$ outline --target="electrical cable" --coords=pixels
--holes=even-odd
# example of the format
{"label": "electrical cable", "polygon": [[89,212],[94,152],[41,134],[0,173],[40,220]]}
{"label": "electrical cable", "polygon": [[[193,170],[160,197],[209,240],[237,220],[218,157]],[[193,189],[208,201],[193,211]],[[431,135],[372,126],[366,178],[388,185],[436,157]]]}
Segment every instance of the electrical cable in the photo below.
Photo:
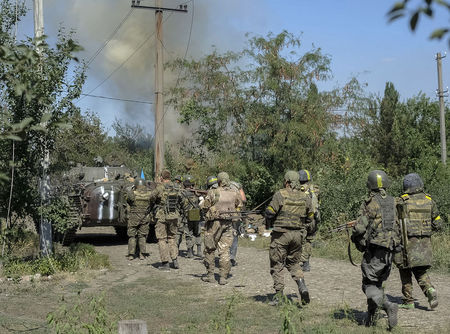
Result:
{"label": "electrical cable", "polygon": [[87,97],[106,99],[111,100],[115,100],[120,101],[137,103],[146,104],[154,104],[154,102],[148,101],[144,101],[129,99],[119,98],[96,95],[86,94],[80,94]]}

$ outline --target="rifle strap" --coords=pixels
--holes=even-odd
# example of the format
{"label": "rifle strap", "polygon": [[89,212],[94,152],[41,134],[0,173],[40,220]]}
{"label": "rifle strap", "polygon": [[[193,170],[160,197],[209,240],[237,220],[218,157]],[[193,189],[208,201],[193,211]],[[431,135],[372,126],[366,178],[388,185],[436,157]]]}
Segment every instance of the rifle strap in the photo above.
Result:
{"label": "rifle strap", "polygon": [[352,258],[351,251],[351,241],[349,229],[346,229],[346,232],[348,240],[348,245],[347,250],[350,263],[354,266],[358,267],[359,266],[355,264]]}

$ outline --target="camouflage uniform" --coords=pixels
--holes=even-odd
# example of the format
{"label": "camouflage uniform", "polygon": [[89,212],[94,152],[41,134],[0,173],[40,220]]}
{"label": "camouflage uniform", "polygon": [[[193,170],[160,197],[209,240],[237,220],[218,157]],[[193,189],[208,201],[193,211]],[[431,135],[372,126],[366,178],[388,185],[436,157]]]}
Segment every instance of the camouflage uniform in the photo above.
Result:
{"label": "camouflage uniform", "polygon": [[[183,216],[181,216],[177,223],[176,241],[178,250],[180,248],[183,236],[185,233],[187,229],[187,223]],[[182,177],[177,175],[176,177],[175,175],[175,181],[173,184],[175,188],[181,191],[183,189],[182,178]]]}
{"label": "camouflage uniform", "polygon": [[139,256],[142,260],[146,251],[146,241],[149,230],[150,217],[147,212],[149,197],[150,199],[150,190],[144,185],[136,187],[135,191],[130,191],[127,200],[130,206],[128,218],[127,234],[129,238],[128,243],[128,254],[130,257],[134,257],[136,250],[136,239],[139,247]]}
{"label": "camouflage uniform", "polygon": [[201,242],[202,244],[201,236],[200,221],[201,219],[199,205],[199,197],[193,192],[185,189],[184,194],[183,206],[184,208],[184,219],[186,223],[185,235],[188,252],[188,257],[193,257],[193,249],[194,245],[197,245],[197,256],[201,256]]}
{"label": "camouflage uniform", "polygon": [[406,252],[397,254],[395,258],[395,262],[398,267],[402,284],[403,302],[403,307],[408,308],[413,308],[414,304],[412,278],[413,274],[423,292],[428,298],[432,308],[437,307],[437,300],[434,287],[427,272],[431,266],[432,258],[431,236],[433,231],[441,229],[441,220],[435,203],[430,196],[421,191],[416,193],[404,193],[398,200],[398,209],[400,217],[405,219],[407,235],[407,245]]}
{"label": "camouflage uniform", "polygon": [[400,231],[397,217],[396,204],[395,199],[386,193],[385,189],[387,181],[387,175],[381,171],[374,171],[379,180],[379,188],[372,187],[369,195],[361,206],[358,218],[352,232],[352,240],[359,251],[364,252],[361,265],[362,275],[362,290],[367,295],[368,313],[367,326],[374,325],[377,315],[377,310],[381,308],[387,312],[389,320],[389,327],[391,328],[397,325],[397,305],[389,302],[384,293],[382,285],[385,280],[389,277],[394,253],[400,243]]}
{"label": "camouflage uniform", "polygon": [[204,262],[207,272],[207,274],[204,280],[210,282],[214,282],[215,254],[215,250],[218,250],[219,262],[219,271],[220,277],[219,284],[226,284],[228,275],[231,269],[230,258],[230,249],[233,239],[233,232],[232,221],[228,217],[234,215],[223,213],[227,211],[234,211],[242,206],[242,202],[240,196],[237,192],[230,188],[229,183],[228,174],[225,179],[221,178],[221,173],[219,173],[219,188],[209,190],[207,195],[201,206],[202,210],[207,210],[205,217],[206,221],[205,225],[204,242],[205,246],[204,255]]}
{"label": "camouflage uniform", "polygon": [[312,250],[312,243],[317,231],[317,228],[321,221],[319,207],[319,200],[320,192],[319,187],[313,184],[309,183],[304,185],[306,194],[311,197],[312,209],[314,214],[314,218],[311,223],[308,227],[307,234],[302,252],[301,260],[300,260],[303,264],[304,271],[309,271],[309,260],[311,256]]}
{"label": "camouflage uniform", "polygon": [[150,199],[150,207],[156,206],[155,218],[156,222],[155,229],[155,233],[158,240],[159,251],[163,267],[167,266],[168,261],[172,260],[174,268],[178,267],[177,257],[178,255],[178,250],[175,238],[177,233],[177,226],[178,222],[181,218],[182,204],[182,197],[179,189],[175,188],[173,183],[169,181],[157,185],[156,189],[151,192]]}
{"label": "camouflage uniform", "polygon": [[[240,229],[242,228],[243,220],[244,219],[238,219],[240,220],[233,221],[233,229],[234,227],[233,236],[233,241],[230,250],[230,258],[232,266],[236,266],[237,264],[236,258],[238,245],[238,237],[240,233]],[[246,197],[241,184],[237,183],[238,182],[231,181],[230,184],[231,188],[233,189],[240,194],[242,202],[243,202],[243,209],[245,210]]]}
{"label": "camouflage uniform", "polygon": [[284,284],[284,276],[283,269],[286,267],[297,284],[299,288],[300,296],[304,303],[309,303],[309,294],[304,281],[304,275],[300,265],[303,244],[307,233],[307,227],[310,223],[313,215],[311,199],[300,187],[298,180],[298,173],[293,171],[288,171],[285,176],[286,187],[276,192],[265,212],[266,218],[272,222],[273,230],[271,234],[271,241],[269,253],[270,265],[270,271],[274,284],[273,286],[276,292],[274,303],[278,302],[278,295],[283,294]]}

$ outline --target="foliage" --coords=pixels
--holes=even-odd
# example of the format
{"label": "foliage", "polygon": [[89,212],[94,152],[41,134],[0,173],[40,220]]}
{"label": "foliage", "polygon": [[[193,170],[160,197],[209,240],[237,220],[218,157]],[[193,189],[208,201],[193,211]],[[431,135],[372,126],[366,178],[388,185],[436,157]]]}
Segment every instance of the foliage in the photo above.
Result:
{"label": "foliage", "polygon": [[213,318],[211,323],[214,331],[218,331],[229,334],[234,332],[235,325],[233,319],[235,316],[235,311],[236,305],[242,302],[243,296],[239,294],[235,293],[227,298],[227,301],[225,306],[217,316],[217,317]]}
{"label": "foliage", "polygon": [[50,257],[43,257],[35,259],[26,259],[15,257],[7,257],[3,264],[3,275],[10,277],[19,277],[25,275],[39,274],[44,275],[52,275],[59,272],[73,272],[85,269],[94,269],[109,268],[110,266],[109,261],[107,256],[102,254],[97,253],[92,245],[82,244],[74,244],[67,250],[65,250]]}
{"label": "foliage", "polygon": [[47,316],[47,322],[55,333],[74,334],[82,333],[95,334],[100,334],[116,333],[117,329],[117,325],[112,315],[107,311],[106,307],[105,294],[93,295],[87,298],[82,298],[81,294],[79,294],[78,301],[74,304],[69,303],[62,299],[62,305],[55,312],[50,312]]}
{"label": "foliage", "polygon": [[[420,17],[425,17],[432,18],[435,13],[437,9],[445,11],[450,12],[450,2],[443,0],[419,0],[420,4],[415,9],[411,9],[410,6],[413,1],[407,0],[402,0],[395,3],[387,14],[390,22],[394,21],[405,16],[409,16],[409,26],[412,32],[416,31]],[[441,39],[449,33],[449,27],[443,27],[436,29],[430,34],[429,39]],[[449,41],[450,44],[450,38]]]}
{"label": "foliage", "polygon": [[67,197],[65,196],[59,196],[52,198],[49,204],[39,207],[39,212],[43,219],[47,219],[48,221],[52,222],[53,231],[57,233],[64,234],[66,231],[77,227],[77,222],[70,221],[70,215],[71,207]]}

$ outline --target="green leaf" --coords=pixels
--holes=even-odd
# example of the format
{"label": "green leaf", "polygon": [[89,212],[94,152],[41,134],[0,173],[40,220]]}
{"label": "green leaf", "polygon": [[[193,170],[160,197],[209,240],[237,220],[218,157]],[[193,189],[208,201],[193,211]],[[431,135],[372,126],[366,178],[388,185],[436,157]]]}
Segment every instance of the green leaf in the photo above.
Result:
{"label": "green leaf", "polygon": [[446,34],[449,32],[449,29],[441,28],[443,29],[437,29],[433,31],[429,38],[432,39],[440,39]]}
{"label": "green leaf", "polygon": [[419,17],[419,12],[417,12],[419,11],[415,12],[413,16],[411,17],[410,22],[410,27],[412,31],[415,31]]}
{"label": "green leaf", "polygon": [[394,5],[388,13],[389,16],[393,15],[393,14],[398,12],[404,9],[405,9],[405,2],[398,2],[394,4]]}
{"label": "green leaf", "polygon": [[44,113],[41,118],[40,123],[45,123],[49,121],[52,117],[52,113]]}
{"label": "green leaf", "polygon": [[399,13],[401,14],[394,15],[389,18],[388,22],[390,23],[404,16],[404,14],[403,13]]}

